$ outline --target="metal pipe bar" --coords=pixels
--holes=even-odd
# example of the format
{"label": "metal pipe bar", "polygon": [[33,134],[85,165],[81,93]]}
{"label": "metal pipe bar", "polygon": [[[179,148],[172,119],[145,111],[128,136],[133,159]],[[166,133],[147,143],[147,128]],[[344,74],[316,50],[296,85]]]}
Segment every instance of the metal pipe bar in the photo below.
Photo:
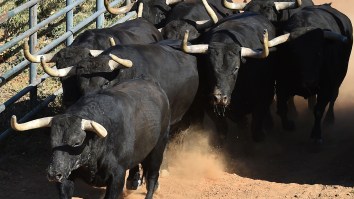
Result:
{"label": "metal pipe bar", "polygon": [[[66,13],[66,32],[72,31],[71,30],[73,26],[73,10],[70,10],[70,11]],[[70,35],[66,40],[66,46],[69,46],[73,41],[73,35]],[[66,6],[70,6],[73,2],[73,0],[66,0]]]}
{"label": "metal pipe bar", "polygon": [[[104,27],[104,11],[103,13],[99,15],[96,19],[96,28],[100,29]],[[96,0],[96,11],[98,11],[104,8],[104,5],[103,0]]]}
{"label": "metal pipe bar", "polygon": [[8,12],[6,12],[1,15],[0,16],[0,24],[4,23],[6,21],[10,18],[21,12],[26,9],[32,6],[40,1],[41,0],[33,0],[29,1],[25,3],[20,6],[19,6]]}
{"label": "metal pipe bar", "polygon": [[[53,94],[49,96],[42,102],[31,111],[28,113],[22,118],[18,121],[21,123],[28,121],[29,119],[35,115],[41,110],[46,107],[47,107],[48,104],[53,101],[56,97],[62,93],[62,89],[59,89]],[[1,142],[13,131],[12,128],[8,128],[8,129],[0,134],[0,142]]]}
{"label": "metal pipe bar", "polygon": [[[32,28],[36,26],[37,24],[37,8],[38,8],[37,4],[36,4],[29,8],[29,27]],[[31,63],[29,69],[29,76],[30,84],[34,83],[36,81],[37,71],[37,64],[35,63]],[[35,47],[37,44],[37,32],[36,32],[30,36],[30,41],[29,39],[30,45],[29,43],[30,48],[30,52],[33,54],[35,54]],[[33,105],[36,102],[37,98],[37,89],[35,88],[36,89],[32,89],[30,93],[30,100]]]}
{"label": "metal pipe bar", "polygon": [[0,113],[2,113],[7,107],[15,102],[30,91],[34,89],[41,83],[50,76],[48,74],[44,74],[38,79],[34,82],[30,84],[24,88],[20,91],[5,102],[4,103],[0,105]]}
{"label": "metal pipe bar", "polygon": [[59,17],[67,12],[71,10],[76,6],[86,0],[77,0],[79,1],[74,1],[76,2],[70,5],[71,6],[66,7],[53,15],[44,20],[34,27],[24,32],[24,33],[8,42],[0,47],[0,53],[13,46],[21,41],[26,37],[34,33],[46,25]]}

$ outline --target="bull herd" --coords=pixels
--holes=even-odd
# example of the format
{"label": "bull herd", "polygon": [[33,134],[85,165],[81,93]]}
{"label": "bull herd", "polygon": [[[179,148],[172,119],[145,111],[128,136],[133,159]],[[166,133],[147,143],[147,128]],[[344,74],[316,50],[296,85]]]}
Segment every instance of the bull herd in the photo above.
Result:
{"label": "bull herd", "polygon": [[[310,0],[277,2],[273,0],[253,0],[247,3],[236,3],[225,0],[139,0],[135,2],[127,1],[123,7],[110,7],[109,2],[105,0],[106,9],[113,14],[123,14],[130,10],[138,10],[138,18],[108,28],[87,30],[77,36],[72,44],[54,54],[31,55],[25,43],[24,50],[26,58],[32,62],[40,63],[48,75],[60,78],[63,89],[63,104],[66,108],[65,113],[19,124],[13,115],[11,122],[12,128],[19,131],[45,127],[51,127],[52,160],[47,170],[49,180],[56,182],[60,198],[71,198],[74,191],[74,179],[81,178],[93,186],[106,186],[105,199],[120,197],[124,187],[126,170],[130,169],[126,184],[126,189],[136,189],[145,178],[147,191],[146,199],[151,199],[158,186],[159,172],[169,135],[181,126],[201,124],[204,114],[208,114],[220,132],[220,137],[224,137],[227,118],[235,122],[242,121],[247,113],[252,115],[251,127],[253,141],[262,141],[265,137],[266,125],[271,122],[270,106],[274,100],[284,129],[291,130],[295,128],[294,122],[288,118],[288,109],[293,109],[292,96],[297,95],[311,99],[313,104],[314,121],[311,137],[315,142],[322,142],[321,123],[327,104],[329,107],[323,121],[334,123],[334,105],[342,82],[346,74],[353,41],[353,30],[349,18],[328,4],[316,5]],[[139,172],[139,163],[143,169],[143,176]],[[50,68],[49,63],[55,63],[56,67]]]}

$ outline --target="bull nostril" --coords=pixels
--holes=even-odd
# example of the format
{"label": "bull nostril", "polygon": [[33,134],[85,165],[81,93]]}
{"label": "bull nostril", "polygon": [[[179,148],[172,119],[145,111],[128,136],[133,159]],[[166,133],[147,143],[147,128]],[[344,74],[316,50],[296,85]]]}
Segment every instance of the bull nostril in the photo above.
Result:
{"label": "bull nostril", "polygon": [[56,177],[56,180],[60,181],[62,178],[63,177],[62,174],[58,174],[54,177]]}
{"label": "bull nostril", "polygon": [[220,100],[220,95],[213,95],[213,98],[215,102],[219,102]]}

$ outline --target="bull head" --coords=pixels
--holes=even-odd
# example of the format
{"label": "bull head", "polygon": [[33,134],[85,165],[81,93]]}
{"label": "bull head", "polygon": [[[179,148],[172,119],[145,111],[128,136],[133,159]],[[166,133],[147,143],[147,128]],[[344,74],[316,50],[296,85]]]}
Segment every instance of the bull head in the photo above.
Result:
{"label": "bull head", "polygon": [[[21,124],[17,123],[17,119],[15,115],[13,115],[11,119],[11,128],[17,131],[23,131],[40,128],[47,127],[51,127],[52,123],[53,117],[47,117],[34,120],[24,123]],[[90,131],[95,133],[100,137],[102,138],[107,136],[107,130],[100,124],[94,121],[90,120],[82,119],[81,122],[81,129],[87,131],[85,130]]]}
{"label": "bull head", "polygon": [[[269,55],[268,42],[268,33],[266,29],[263,36],[263,45],[264,43],[263,49],[262,51],[254,50],[249,48],[243,47],[241,47],[241,55],[242,57],[261,58],[265,58]],[[207,53],[208,49],[208,44],[203,44],[188,46],[187,42],[188,40],[189,31],[186,31],[182,43],[182,48],[184,52],[189,53],[200,53],[204,54]]]}

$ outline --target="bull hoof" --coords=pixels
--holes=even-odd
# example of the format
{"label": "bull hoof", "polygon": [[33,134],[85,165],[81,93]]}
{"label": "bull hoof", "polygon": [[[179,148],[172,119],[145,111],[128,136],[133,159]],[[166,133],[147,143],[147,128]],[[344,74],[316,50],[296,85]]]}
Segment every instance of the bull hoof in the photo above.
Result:
{"label": "bull hoof", "polygon": [[132,179],[127,179],[126,184],[126,189],[129,190],[137,190],[141,187],[142,183],[142,178],[141,180],[140,176],[134,176],[134,178]]}

